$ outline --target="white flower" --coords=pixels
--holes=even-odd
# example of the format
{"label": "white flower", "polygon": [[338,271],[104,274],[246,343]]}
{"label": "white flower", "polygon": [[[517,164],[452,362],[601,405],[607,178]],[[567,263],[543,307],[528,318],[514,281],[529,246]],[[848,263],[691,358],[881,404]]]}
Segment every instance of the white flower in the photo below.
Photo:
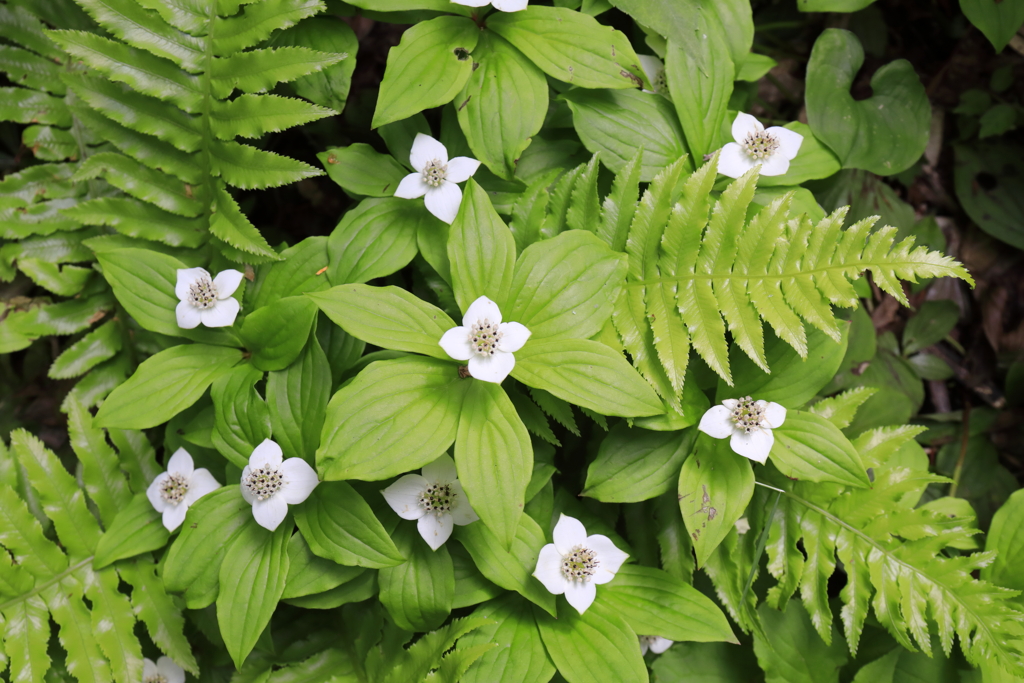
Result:
{"label": "white flower", "polygon": [[750,523],[746,517],[741,517],[734,523],[734,527],[739,535],[746,534],[750,529]]}
{"label": "white flower", "polygon": [[381,492],[394,511],[404,520],[417,520],[419,534],[435,552],[450,536],[453,530],[453,524],[466,525],[479,520],[469,503],[458,479],[455,464],[451,457],[445,454],[423,468],[420,475],[406,474]]}
{"label": "white flower", "polygon": [[609,583],[629,555],[618,549],[609,538],[603,535],[587,535],[585,528],[579,520],[562,514],[552,533],[554,543],[546,545],[541,549],[533,575],[553,594],[565,594],[567,601],[582,615],[596,598],[596,585]]}
{"label": "white flower", "polygon": [[177,323],[180,328],[187,329],[195,328],[201,323],[208,327],[225,327],[233,324],[240,308],[239,302],[231,296],[238,287],[243,277],[241,272],[231,269],[220,272],[216,277],[211,279],[209,272],[202,268],[177,269],[177,280],[174,292],[180,301],[176,308]]}
{"label": "white flower", "polygon": [[503,323],[501,313],[497,305],[485,296],[481,296],[472,303],[465,313],[462,326],[451,328],[440,339],[439,344],[454,360],[468,361],[468,370],[471,376],[480,380],[496,383],[501,383],[513,369],[515,363],[513,353],[521,349],[532,333],[524,326],[516,322]]}
{"label": "white flower", "polygon": [[159,474],[147,488],[147,496],[156,511],[162,513],[164,525],[168,531],[173,531],[181,525],[189,507],[201,497],[220,488],[220,484],[206,468],[195,469],[193,459],[185,449],[179,447],[167,463],[167,471]]}
{"label": "white flower", "polygon": [[646,655],[649,650],[656,654],[661,654],[667,650],[674,642],[674,641],[658,636],[638,635],[642,655]]}
{"label": "white flower", "polygon": [[253,508],[253,515],[258,524],[273,532],[287,515],[287,506],[304,502],[319,482],[315,470],[304,460],[298,457],[282,461],[282,448],[270,439],[265,439],[251,454],[248,465],[243,469],[240,486],[243,497]]}
{"label": "white flower", "polygon": [[645,55],[637,55],[644,73],[652,86],[652,90],[644,90],[644,92],[653,93],[658,93],[663,95],[669,97],[664,65],[662,61],[655,56]]}
{"label": "white flower", "polygon": [[790,160],[796,157],[802,144],[803,136],[793,131],[777,126],[766,129],[751,115],[739,112],[732,125],[732,135],[735,141],[727,144],[721,150],[717,170],[728,177],[737,178],[756,166],[761,165],[760,175],[765,176],[783,175],[789,170]]}
{"label": "white flower", "polygon": [[725,399],[721,405],[711,407],[701,418],[698,429],[716,439],[722,439],[731,436],[730,446],[734,452],[764,465],[774,442],[772,429],[782,425],[786,415],[786,409],[777,403],[762,400],[754,401],[750,396],[738,399]]}
{"label": "white flower", "polygon": [[148,658],[144,658],[143,663],[143,683],[184,683],[185,679],[185,673],[183,669],[169,657],[161,656],[155,663]]}
{"label": "white flower", "polygon": [[457,216],[463,193],[456,183],[468,180],[475,172],[480,165],[480,161],[466,157],[459,157],[449,160],[445,146],[430,136],[418,132],[413,143],[410,154],[410,163],[416,171],[404,177],[395,192],[394,197],[413,199],[424,196],[425,205],[429,212],[444,222],[451,224]]}
{"label": "white flower", "polygon": [[527,9],[528,0],[450,0],[455,4],[472,7],[481,7],[489,4],[494,8],[500,11],[507,12],[515,12]]}

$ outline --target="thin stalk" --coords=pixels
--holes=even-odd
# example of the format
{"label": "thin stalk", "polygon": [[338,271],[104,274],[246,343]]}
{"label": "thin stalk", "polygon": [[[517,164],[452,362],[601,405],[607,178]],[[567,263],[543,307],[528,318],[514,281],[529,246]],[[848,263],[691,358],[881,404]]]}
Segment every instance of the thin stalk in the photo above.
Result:
{"label": "thin stalk", "polygon": [[0,604],[0,612],[4,612],[9,608],[14,605],[38,594],[59,582],[76,571],[87,565],[92,563],[94,556],[91,556],[86,559],[69,568],[40,585],[35,586],[34,588],[26,593]]}
{"label": "thin stalk", "polygon": [[956,497],[966,456],[970,433],[970,415],[971,405],[969,399],[964,404],[962,425],[961,428],[961,440],[960,449],[952,477],[953,481],[950,487],[948,496],[952,497]]}

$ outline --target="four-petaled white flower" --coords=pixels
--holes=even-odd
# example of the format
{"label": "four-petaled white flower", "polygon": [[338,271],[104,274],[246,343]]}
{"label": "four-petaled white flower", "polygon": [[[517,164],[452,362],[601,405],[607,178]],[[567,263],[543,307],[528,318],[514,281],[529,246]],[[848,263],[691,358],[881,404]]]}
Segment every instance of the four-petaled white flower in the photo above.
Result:
{"label": "four-petaled white flower", "polygon": [[240,487],[244,499],[252,505],[254,518],[258,524],[272,531],[276,530],[287,514],[287,506],[304,502],[319,482],[316,472],[305,460],[296,457],[283,460],[282,448],[271,439],[265,439],[251,454],[248,465],[243,469]]}
{"label": "four-petaled white flower", "polygon": [[616,547],[608,537],[598,534],[587,536],[585,528],[579,520],[562,514],[552,532],[553,543],[546,545],[541,549],[533,575],[553,594],[565,594],[567,601],[582,615],[596,598],[596,585],[610,582],[629,555]]}
{"label": "four-petaled white flower", "polygon": [[513,12],[525,10],[528,5],[528,0],[450,0],[455,4],[472,7],[481,7],[490,4],[494,9],[505,12]]}
{"label": "four-petaled white flower", "polygon": [[418,133],[413,143],[410,154],[410,164],[416,171],[404,177],[395,192],[394,197],[413,199],[423,196],[427,210],[436,217],[450,225],[457,216],[463,193],[456,183],[468,180],[476,171],[481,162],[467,157],[458,157],[449,160],[446,148],[442,143],[428,135]]}
{"label": "four-petaled white flower", "polygon": [[243,273],[232,269],[224,270],[212,279],[208,271],[200,267],[184,269],[178,269],[175,293],[180,301],[176,308],[177,325],[181,328],[188,329],[196,328],[200,323],[208,327],[223,327],[232,325],[240,309],[239,301],[232,297],[243,277]]}
{"label": "four-petaled white flower", "polygon": [[737,399],[726,399],[719,405],[711,407],[701,418],[698,429],[716,439],[731,437],[730,446],[734,452],[764,465],[774,442],[773,429],[782,425],[786,415],[786,408],[779,404],[762,400],[754,401],[750,396]]}
{"label": "four-petaled white flower", "polygon": [[667,650],[674,642],[674,641],[658,636],[639,635],[638,638],[642,655],[646,655],[649,650],[656,654],[661,654]]}
{"label": "four-petaled white flower", "polygon": [[760,176],[776,176],[785,174],[789,170],[790,161],[797,156],[803,140],[803,136],[785,128],[776,126],[766,129],[751,115],[741,112],[736,117],[732,125],[732,135],[735,141],[728,143],[722,148],[718,163],[718,171],[726,176],[737,178],[756,166],[761,165]]}
{"label": "four-petaled white flower", "polygon": [[185,672],[178,664],[168,657],[162,656],[155,662],[145,657],[143,661],[143,683],[184,683],[185,679]]}
{"label": "four-petaled white flower", "polygon": [[438,343],[454,360],[467,361],[469,374],[476,379],[500,384],[513,369],[515,362],[513,353],[521,349],[532,333],[524,326],[516,322],[503,323],[499,306],[485,296],[481,296],[470,305],[463,318],[463,325],[449,329]]}
{"label": "four-petaled white flower", "polygon": [[431,548],[435,551],[448,540],[453,530],[453,524],[466,525],[479,520],[469,503],[458,479],[455,464],[451,457],[445,454],[423,468],[420,475],[407,473],[381,492],[394,511],[403,519],[416,520],[419,533]]}
{"label": "four-petaled white flower", "polygon": [[147,495],[154,509],[162,515],[163,524],[168,531],[173,531],[181,525],[189,507],[201,497],[220,488],[220,484],[206,468],[195,469],[193,459],[185,449],[179,447],[168,461],[167,470],[156,477],[147,489]]}
{"label": "four-petaled white flower", "polygon": [[665,72],[664,64],[659,58],[649,55],[637,55],[641,66],[652,88],[651,90],[644,90],[644,92],[661,94],[670,99]]}

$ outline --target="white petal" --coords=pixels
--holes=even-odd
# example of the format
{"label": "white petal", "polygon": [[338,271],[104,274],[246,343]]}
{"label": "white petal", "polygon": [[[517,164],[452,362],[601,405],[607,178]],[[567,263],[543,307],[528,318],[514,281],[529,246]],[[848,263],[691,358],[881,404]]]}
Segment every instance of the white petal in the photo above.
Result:
{"label": "white petal", "polygon": [[784,423],[787,412],[786,408],[779,404],[774,402],[769,402],[765,408],[762,425],[769,428],[776,428],[780,426]]}
{"label": "white petal", "polygon": [[641,653],[642,656],[647,654],[649,647],[649,641],[647,636],[638,635],[638,637]]}
{"label": "white petal", "polygon": [[419,501],[428,483],[426,479],[416,474],[408,474],[403,476],[381,492],[392,509],[402,518],[408,520],[417,520],[426,514],[424,509],[420,506]]}
{"label": "white petal", "polygon": [[424,196],[431,186],[423,181],[421,172],[415,172],[404,177],[395,191],[394,196],[399,198],[414,199]]}
{"label": "white petal", "polygon": [[455,524],[461,526],[469,524],[479,520],[478,516],[473,509],[466,496],[460,482],[456,479],[451,485],[454,496],[451,513]]}
{"label": "white petal", "polygon": [[167,683],[184,683],[185,679],[185,672],[178,664],[168,657],[162,655],[157,661],[156,665],[159,672],[167,679]]}
{"label": "white petal", "polygon": [[160,672],[158,672],[156,663],[148,658],[144,658],[143,665],[143,679],[153,677]]}
{"label": "white petal", "polygon": [[160,494],[160,489],[164,482],[169,476],[168,472],[163,472],[158,475],[148,487],[146,492],[149,500],[156,511],[162,513],[168,504]]}
{"label": "white petal", "polygon": [[410,164],[416,170],[422,172],[425,167],[432,161],[437,160],[443,165],[448,163],[448,154],[444,145],[434,138],[428,135],[422,133],[418,133],[415,138],[410,153]]}
{"label": "white petal", "polygon": [[194,471],[191,477],[188,492],[184,500],[186,504],[190,505],[203,496],[220,488],[220,484],[208,470],[204,468],[199,468]]}
{"label": "white petal", "polygon": [[584,544],[587,538],[585,527],[578,519],[568,516],[562,513],[552,532],[553,542],[555,547],[561,555],[567,555],[575,546]]}
{"label": "white petal", "polygon": [[[456,157],[449,161],[445,180],[452,183],[460,183],[466,181],[474,174],[481,164],[478,160],[467,157]],[[507,11],[516,11],[514,10],[504,10]]]}
{"label": "white petal", "polygon": [[287,503],[282,497],[275,495],[262,501],[256,500],[253,504],[253,515],[257,523],[268,530],[273,531],[277,528],[287,515]]}
{"label": "white petal", "polygon": [[184,521],[189,505],[183,501],[175,505],[168,505],[164,510],[162,514],[162,520],[163,524],[168,531],[172,532],[178,528]]}
{"label": "white petal", "polygon": [[738,143],[742,143],[748,134],[759,132],[765,130],[756,118],[751,115],[741,112],[739,112],[734,120],[731,128],[731,132],[734,140]]}
{"label": "white petal", "polygon": [[179,474],[187,478],[191,476],[194,470],[194,463],[190,454],[183,448],[178,448],[167,463],[167,472],[170,474]]}
{"label": "white petal", "polygon": [[198,267],[193,268],[181,269],[176,269],[176,276],[175,295],[179,300],[184,301],[188,298],[191,285],[198,279],[203,276],[210,277],[208,272],[204,268]]}
{"label": "white petal", "polygon": [[422,476],[429,482],[443,484],[449,484],[456,480],[457,476],[457,472],[455,464],[450,455],[443,454],[434,461],[423,467],[421,471]]}
{"label": "white petal", "polygon": [[561,571],[561,567],[563,556],[559,553],[554,544],[546,544],[540,551],[535,569],[532,575],[540,581],[550,593],[557,595],[564,593],[567,582]]}
{"label": "white petal", "polygon": [[656,635],[650,643],[650,650],[656,654],[662,654],[675,642],[673,641]]}
{"label": "white petal", "polygon": [[480,296],[473,302],[466,311],[463,318],[463,324],[467,329],[477,322],[486,320],[492,323],[502,323],[502,315],[497,304],[485,296]]}
{"label": "white petal", "polygon": [[445,513],[438,515],[434,513],[427,513],[418,520],[417,525],[418,530],[421,536],[431,548],[435,551],[445,543],[451,535],[453,530],[453,522],[452,515]]}
{"label": "white petal", "polygon": [[530,330],[520,323],[516,322],[509,322],[500,324],[499,330],[502,335],[502,338],[498,346],[499,350],[511,353],[520,350],[529,338],[531,334]]}
{"label": "white petal", "polygon": [[465,361],[470,359],[473,355],[473,351],[468,340],[469,338],[469,328],[462,326],[449,329],[442,337],[439,344],[446,353],[455,360]]}
{"label": "white petal", "polygon": [[283,459],[283,452],[280,446],[275,442],[268,438],[259,444],[254,450],[249,459],[249,467],[253,469],[258,469],[267,465],[274,467],[280,467]]}
{"label": "white petal", "polygon": [[739,403],[739,399],[725,399],[720,403],[731,411],[735,409]]}
{"label": "white petal", "polygon": [[240,309],[240,304],[237,299],[229,297],[230,298],[217,300],[211,308],[205,309],[200,309],[200,317],[203,324],[208,327],[225,327],[233,325],[238,313]]}
{"label": "white petal", "polygon": [[664,69],[664,65],[662,61],[656,57],[651,55],[637,55],[641,66],[649,82],[653,85],[659,72]]}
{"label": "white petal", "polygon": [[735,430],[735,424],[731,417],[731,410],[724,405],[716,405],[707,410],[702,417],[698,427],[699,430],[714,438],[719,439],[725,438],[731,435]]}
{"label": "white petal", "polygon": [[767,129],[766,132],[776,137],[780,144],[776,154],[790,160],[796,157],[803,142],[803,136],[796,132],[783,127],[775,126]]}
{"label": "white petal", "polygon": [[218,299],[226,299],[231,296],[236,291],[244,276],[242,272],[233,269],[229,269],[220,272],[214,279],[213,283],[216,289]]}
{"label": "white petal", "polygon": [[185,301],[180,301],[175,308],[177,325],[182,329],[192,329],[198,326],[201,321],[201,312],[198,308]]}
{"label": "white petal", "polygon": [[515,362],[513,354],[498,350],[492,355],[486,357],[475,355],[469,359],[467,364],[470,375],[476,379],[499,384],[511,373]]}
{"label": "white petal", "polygon": [[755,161],[746,152],[739,144],[733,142],[725,145],[721,150],[718,163],[718,172],[728,177],[737,178],[741,176],[756,165]]}
{"label": "white petal", "polygon": [[777,176],[784,175],[789,169],[790,164],[789,160],[777,151],[762,161],[762,166],[760,170],[760,175],[765,177],[772,176]]}
{"label": "white petal", "polygon": [[505,12],[513,12],[525,10],[528,4],[528,0],[492,0],[491,4],[497,10]]}
{"label": "white petal", "polygon": [[451,0],[452,3],[471,7],[481,7],[489,4],[491,0]]}
{"label": "white petal", "polygon": [[774,437],[771,430],[761,429],[754,429],[750,434],[738,430],[733,433],[730,443],[731,449],[738,454],[760,463],[765,463],[774,442]]}
{"label": "white petal", "polygon": [[319,483],[318,474],[303,458],[294,457],[286,460],[281,464],[280,470],[283,476],[283,483],[281,489],[276,495],[282,497],[286,503],[293,505],[304,502]]}
{"label": "white petal", "polygon": [[244,483],[251,473],[251,469],[248,465],[243,468],[241,478],[240,489],[244,500],[250,505],[254,504],[257,500],[248,490]]}
{"label": "white petal", "polygon": [[600,585],[610,582],[629,555],[616,547],[609,537],[600,534],[588,536],[583,545],[596,553],[599,563],[596,571],[592,579],[593,583]]}
{"label": "white petal", "polygon": [[589,608],[596,598],[596,587],[595,583],[589,581],[585,582],[570,581],[566,583],[565,596],[570,605],[576,609],[581,615]]}
{"label": "white petal", "polygon": [[462,191],[455,183],[443,180],[438,187],[428,189],[425,196],[425,206],[431,214],[448,224],[452,224],[458,214],[462,198]]}

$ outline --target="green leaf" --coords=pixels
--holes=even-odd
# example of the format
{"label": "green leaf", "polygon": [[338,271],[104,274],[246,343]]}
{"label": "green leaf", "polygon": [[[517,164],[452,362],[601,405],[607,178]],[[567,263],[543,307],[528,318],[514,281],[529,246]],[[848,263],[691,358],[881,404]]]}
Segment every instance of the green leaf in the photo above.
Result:
{"label": "green leaf", "polygon": [[95,425],[99,427],[116,427],[124,429],[143,429],[162,424],[195,402],[217,378],[231,370],[242,358],[241,350],[200,344],[186,344],[164,350],[144,361],[129,380],[115,389],[104,402],[96,416]]}
{"label": "green leaf", "polygon": [[238,333],[252,355],[251,360],[253,365],[262,370],[269,371],[282,370],[287,367],[298,357],[306,343],[316,318],[317,308],[315,303],[305,296],[294,296],[280,299],[247,315]]}
{"label": "green leaf", "polygon": [[500,541],[486,525],[477,523],[455,527],[454,536],[466,549],[483,576],[502,588],[516,592],[554,616],[556,597],[550,593],[533,576],[540,550],[545,544],[545,533],[533,518],[528,515],[522,515],[511,548],[506,551]]}
{"label": "green leaf", "polygon": [[505,40],[489,31],[483,31],[472,57],[474,68],[468,80],[454,101],[460,126],[474,155],[497,175],[510,181],[515,174],[517,161],[532,139],[540,130],[548,110],[548,85],[543,73]]}
{"label": "green leaf", "polygon": [[572,339],[546,342],[528,342],[516,355],[516,364],[511,375],[529,386],[547,391],[564,400],[605,415],[630,417],[660,414],[665,408],[652,389],[633,369],[623,356],[599,342]]}
{"label": "green leaf", "polygon": [[[213,17],[210,36],[216,36],[216,40],[212,41],[217,55],[228,55],[254,46],[264,41],[275,31],[289,27],[323,10],[322,0],[271,0],[248,5],[244,13],[236,16],[224,17]],[[222,10],[221,14],[231,14]]]}
{"label": "green leaf", "polygon": [[133,46],[170,60],[187,71],[194,73],[200,70],[204,59],[203,40],[175,30],[166,24],[156,15],[149,12],[138,4],[114,0],[86,0],[81,3],[82,8],[96,21],[107,27],[116,37]]}
{"label": "green leaf", "polygon": [[271,89],[281,82],[288,82],[307,75],[318,72],[344,59],[344,55],[322,52],[304,47],[286,47],[253,50],[235,54],[230,57],[214,59],[210,73],[214,94],[221,99],[229,96],[235,88],[245,93],[260,93]]}
{"label": "green leaf", "polygon": [[379,197],[392,197],[401,180],[408,174],[408,170],[391,156],[378,153],[370,145],[363,143],[356,143],[345,147],[333,147],[317,154],[329,177],[350,194],[358,196]]}
{"label": "green leaf", "polygon": [[724,31],[714,22],[703,22],[704,26],[699,29],[698,53],[691,53],[692,41],[678,42],[672,38],[668,40],[665,58],[665,73],[668,87],[690,151],[695,159],[700,159],[718,147],[719,139],[732,93],[735,68],[726,43],[727,36],[735,31],[731,26]]}
{"label": "green leaf", "polygon": [[215,190],[215,206],[211,209],[212,213],[209,228],[211,234],[234,248],[247,254],[245,261],[254,263],[279,260],[278,256],[255,227],[244,214],[236,201],[219,182]]}
{"label": "green leaf", "polygon": [[830,645],[826,646],[815,631],[802,604],[795,603],[783,613],[774,610],[765,604],[761,605],[758,611],[764,630],[764,637],[755,633],[754,648],[760,666],[766,673],[766,683],[834,683],[838,681],[838,670],[847,660],[847,654],[841,638],[835,637]]}
{"label": "green leaf", "polygon": [[217,619],[224,642],[236,668],[240,667],[268,624],[283,593],[289,566],[288,541],[291,534],[291,525],[281,525],[275,532],[270,532],[251,521],[244,526],[229,547],[219,573],[221,589],[217,599]]}
{"label": "green leaf", "polygon": [[213,173],[221,178],[228,185],[242,189],[263,189],[280,186],[324,174],[319,169],[297,160],[234,142],[222,142],[214,141],[209,144],[210,161]]}
{"label": "green leaf", "polygon": [[499,385],[473,380],[467,390],[459,420],[458,434],[455,443],[455,460],[460,481],[473,509],[490,529],[504,548],[508,548],[514,540],[525,503],[525,493],[533,467],[533,448],[526,428],[504,390]]}
{"label": "green leaf", "polygon": [[994,562],[981,570],[981,578],[999,585],[1020,590],[1024,589],[1024,579],[1018,570],[1024,557],[1024,492],[1016,491],[993,516],[986,542],[986,550],[998,552]]}
{"label": "green leaf", "polygon": [[65,349],[49,368],[48,377],[55,379],[66,379],[80,376],[97,365],[113,356],[121,349],[123,338],[121,325],[114,321],[108,321]]}
{"label": "green leaf", "polygon": [[452,281],[455,297],[460,309],[465,312],[474,301],[481,296],[486,296],[497,304],[500,309],[505,308],[513,277],[516,255],[515,242],[511,232],[495,211],[487,193],[471,178],[466,184],[465,191],[458,214],[450,229],[448,245],[448,254],[451,265]]}
{"label": "green leaf", "polygon": [[1024,7],[1017,3],[1001,3],[994,0],[960,0],[960,8],[967,17],[986,37],[990,41],[997,52],[1001,52],[1011,40],[1024,21]]}
{"label": "green leaf", "polygon": [[114,680],[120,683],[134,683],[143,672],[142,648],[134,633],[135,617],[128,597],[119,591],[120,579],[117,572],[111,568],[94,573],[95,580],[86,587],[86,596],[92,604],[91,618],[92,628],[101,650],[109,661]]}
{"label": "green leaf", "polygon": [[364,568],[342,565],[315,555],[309,547],[302,533],[292,534],[289,542],[288,551],[290,560],[286,584],[282,599],[302,597],[331,590],[356,578],[365,572]]}
{"label": "green leaf", "polygon": [[679,431],[655,432],[628,426],[625,422],[614,426],[601,443],[596,459],[589,465],[582,495],[607,503],[637,502],[654,498],[675,488],[683,461],[689,454],[696,436],[696,429]]}
{"label": "green leaf", "polygon": [[474,611],[473,616],[488,619],[495,623],[485,625],[460,639],[460,647],[471,647],[487,643],[496,643],[497,647],[481,656],[467,671],[460,683],[516,683],[520,681],[549,681],[555,672],[555,667],[545,649],[529,603],[516,596],[509,594],[484,605]]}
{"label": "green leaf", "polygon": [[144,623],[153,642],[187,671],[197,675],[199,670],[190,645],[183,632],[184,622],[181,609],[166,592],[161,577],[157,575],[157,567],[154,563],[140,559],[132,562],[122,563],[117,567],[119,575],[132,586],[131,600],[133,610],[138,620]]}
{"label": "green leaf", "polygon": [[449,103],[466,83],[472,71],[473,64],[469,54],[476,46],[480,31],[472,21],[462,17],[442,16],[421,22],[405,32],[399,45],[389,52],[387,64],[371,126],[375,128],[413,115],[421,111]]}
{"label": "green leaf", "polygon": [[93,427],[93,418],[86,405],[70,394],[63,407],[68,416],[68,432],[72,447],[82,465],[82,481],[91,501],[96,505],[104,526],[108,527],[124,506],[128,504],[132,497],[124,475],[121,470],[118,456],[108,444],[104,431]]}
{"label": "green leaf", "polygon": [[639,149],[643,150],[639,168],[640,180],[649,182],[661,171],[688,153],[683,136],[683,130],[670,102],[664,98],[633,90],[593,90],[575,89],[564,93],[561,98],[566,100],[572,112],[575,129],[588,150],[594,153],[601,153],[601,161],[613,171],[622,174]]}
{"label": "green leaf", "polygon": [[582,616],[566,603],[560,603],[558,619],[534,608],[537,625],[549,655],[568,683],[620,683],[624,681],[644,683],[650,679],[634,632],[624,619],[604,603],[601,594]]}
{"label": "green leaf", "polygon": [[417,233],[424,221],[433,220],[421,205],[399,198],[364,200],[354,209],[347,212],[328,239],[328,254],[330,262],[328,277],[333,285],[361,283],[391,274],[405,267],[417,253]]}
{"label": "green leaf", "polygon": [[533,342],[567,338],[589,338],[597,334],[608,320],[625,277],[626,263],[622,255],[611,251],[604,242],[591,233],[579,230],[572,230],[527,247],[519,257],[508,297],[513,304],[508,319],[519,322],[529,328]]}
{"label": "green leaf", "polygon": [[785,174],[778,176],[761,176],[758,180],[759,187],[796,186],[810,180],[828,178],[839,172],[841,168],[841,163],[834,153],[817,139],[809,125],[794,121],[783,126],[803,136],[798,155],[791,161],[789,169]]}
{"label": "green leaf", "polygon": [[255,384],[263,379],[263,372],[248,363],[242,363],[214,381],[211,388],[211,397],[214,405],[215,419],[212,441],[218,451],[237,466],[245,468],[254,449],[271,436],[271,420],[267,404],[255,389]]}
{"label": "green leaf", "polygon": [[[1024,194],[1021,189],[1023,184],[1018,171],[1023,157],[1019,146],[1007,144],[972,144],[955,144],[955,163],[954,174],[957,198],[971,219],[986,233],[1019,249],[1024,248]],[[991,168],[1010,169],[1010,173],[992,174]]]}
{"label": "green leaf", "polygon": [[408,631],[428,631],[438,627],[445,621],[451,612],[455,589],[455,581],[452,562],[447,550],[443,545],[434,552],[420,537],[412,524],[400,523],[395,535],[402,552],[408,559],[403,563],[379,570],[378,578],[380,589],[380,600],[397,626]]}
{"label": "green leaf", "polygon": [[444,333],[457,325],[443,311],[423,301],[414,295],[398,287],[374,287],[358,284],[337,286],[325,292],[310,296],[327,316],[353,336],[380,347],[423,354],[447,361],[450,356],[440,347],[439,342]]}
{"label": "green leaf", "polygon": [[663,654],[657,657],[651,665],[655,680],[665,683],[721,683],[744,680],[756,669],[757,665],[750,650],[736,648],[733,644],[721,643],[684,643],[675,644]]}
{"label": "green leaf", "polygon": [[754,491],[754,475],[748,460],[732,451],[727,440],[715,440],[701,433],[691,455],[684,461],[679,480],[679,507],[688,532],[692,538],[698,566],[703,567],[711,554],[732,530],[734,524],[744,513]]}
{"label": "green leaf", "polygon": [[907,169],[921,156],[927,143],[930,129],[931,109],[925,90],[911,64],[905,60],[896,60],[877,70],[871,80],[872,97],[855,101],[850,93],[850,88],[863,63],[864,55],[859,41],[853,33],[840,29],[826,29],[816,40],[807,69],[807,111],[809,123],[816,136],[835,152],[845,168],[861,168],[880,175],[891,175]]}
{"label": "green leaf", "polygon": [[150,204],[129,197],[104,197],[81,202],[74,206],[63,210],[64,215],[90,225],[105,225],[113,228],[123,235],[153,241],[157,241],[175,247],[199,247],[205,238],[201,219],[190,219],[175,215]]}
{"label": "green leaf", "polygon": [[328,264],[327,245],[328,238],[324,236],[313,236],[305,239],[280,253],[281,260],[260,269],[259,275],[247,292],[247,296],[252,298],[252,310],[259,309],[282,298],[328,289],[330,285],[324,273]]}
{"label": "green leaf", "polygon": [[610,88],[619,89],[640,87],[643,82],[643,71],[627,37],[622,33],[600,24],[593,17],[564,8],[532,5],[520,12],[502,13],[488,17],[487,27],[509,42],[548,75],[569,84],[587,88]]}
{"label": "green leaf", "polygon": [[194,196],[193,187],[158,171],[151,169],[128,157],[110,152],[102,152],[90,156],[77,170],[74,177],[76,181],[87,180],[102,176],[106,181],[130,195],[178,216],[191,217],[200,216],[203,212],[203,206]]}
{"label": "green leaf", "polygon": [[903,334],[903,351],[906,356],[926,348],[944,339],[955,326],[960,314],[960,309],[955,302],[948,300],[936,300],[922,303],[917,313],[908,321]]}
{"label": "green leaf", "polygon": [[504,590],[485,578],[477,568],[471,557],[462,545],[457,543],[446,546],[453,561],[455,580],[455,596],[453,602],[453,610],[482,603],[504,594]]}
{"label": "green leaf", "polygon": [[878,390],[870,387],[858,387],[844,392],[835,396],[815,403],[809,407],[809,411],[829,421],[841,430],[847,428],[855,417],[857,409]]}
{"label": "green leaf", "polygon": [[273,435],[287,457],[301,457],[311,464],[315,462],[315,453],[318,446],[332,387],[332,378],[330,364],[315,335],[311,335],[306,346],[295,361],[284,370],[268,373],[266,395]]}
{"label": "green leaf", "polygon": [[317,456],[317,465],[322,477],[329,480],[346,479],[381,480],[419,468],[441,456],[454,441],[464,397],[472,381],[459,379],[456,365],[426,358],[410,357],[377,362],[370,365],[331,398]]}
{"label": "green leaf", "polygon": [[12,681],[42,681],[50,669],[51,661],[47,653],[47,646],[50,635],[49,630],[37,626],[48,622],[49,611],[46,605],[39,596],[33,596],[4,609],[6,619],[4,645],[10,661],[10,675]]}
{"label": "green leaf", "polygon": [[356,61],[355,56],[358,49],[358,40],[354,31],[344,21],[330,17],[318,17],[303,21],[290,29],[276,33],[272,39],[275,44],[286,44],[310,47],[325,52],[344,54],[346,58],[317,72],[298,78],[291,85],[299,96],[339,112],[344,110]]}
{"label": "green leaf", "polygon": [[145,494],[141,493],[135,496],[118,514],[100,539],[96,549],[93,564],[94,569],[101,569],[119,560],[162,548],[167,544],[170,534],[162,524],[162,515],[155,510]]}
{"label": "green leaf", "polygon": [[403,562],[406,558],[397,548],[365,500],[348,483],[340,482],[321,482],[307,500],[295,509],[296,520],[304,538],[314,554],[340,564],[374,568],[392,567]]}
{"label": "green leaf", "polygon": [[694,641],[705,642],[720,641],[738,643],[725,615],[713,601],[691,585],[659,569],[628,564],[622,566],[613,579],[601,592],[600,600],[611,611],[620,615],[637,634],[656,635],[675,641]]}
{"label": "green leaf", "polygon": [[803,479],[816,482],[832,482],[857,487],[870,487],[870,481],[865,467],[856,449],[836,426],[827,420],[812,413],[796,410],[788,410],[784,424],[772,430],[775,440],[771,453],[774,463],[784,475],[793,479]]}

